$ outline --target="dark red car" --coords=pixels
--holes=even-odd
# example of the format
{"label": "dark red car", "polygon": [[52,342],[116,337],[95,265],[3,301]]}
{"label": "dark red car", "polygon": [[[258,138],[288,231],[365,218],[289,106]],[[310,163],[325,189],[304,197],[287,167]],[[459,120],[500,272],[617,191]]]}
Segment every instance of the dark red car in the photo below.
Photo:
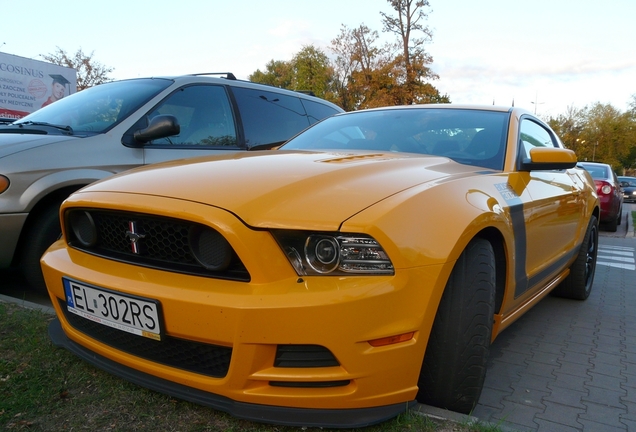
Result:
{"label": "dark red car", "polygon": [[615,232],[622,221],[622,213],[623,195],[619,180],[609,164],[590,162],[580,162],[576,165],[585,169],[590,173],[595,182],[601,206],[600,222],[606,225],[608,231]]}

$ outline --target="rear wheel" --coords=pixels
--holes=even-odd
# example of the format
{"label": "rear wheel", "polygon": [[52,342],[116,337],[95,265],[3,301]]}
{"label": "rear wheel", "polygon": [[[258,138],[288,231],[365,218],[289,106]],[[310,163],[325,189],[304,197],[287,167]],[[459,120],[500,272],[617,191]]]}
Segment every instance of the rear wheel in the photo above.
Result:
{"label": "rear wheel", "polygon": [[36,290],[46,292],[46,287],[40,265],[40,259],[48,247],[60,236],[61,232],[59,217],[59,211],[60,203],[55,203],[43,209],[29,224],[25,233],[23,246],[19,258],[19,267],[28,283]]}
{"label": "rear wheel", "polygon": [[606,227],[607,230],[611,232],[616,232],[617,230],[619,219],[620,213],[619,211],[619,215],[607,222]]}
{"label": "rear wheel", "polygon": [[591,292],[595,272],[598,249],[598,224],[596,216],[591,216],[583,243],[581,245],[576,259],[570,268],[570,273],[566,279],[557,287],[552,292],[554,295],[571,299],[584,300],[588,298]]}
{"label": "rear wheel", "polygon": [[489,352],[494,314],[495,284],[495,255],[491,244],[483,239],[474,239],[467,247],[455,265],[447,284],[438,309],[430,336],[418,382],[419,390],[417,397],[419,402],[467,414],[472,411],[480,396],[486,372],[486,363]]}

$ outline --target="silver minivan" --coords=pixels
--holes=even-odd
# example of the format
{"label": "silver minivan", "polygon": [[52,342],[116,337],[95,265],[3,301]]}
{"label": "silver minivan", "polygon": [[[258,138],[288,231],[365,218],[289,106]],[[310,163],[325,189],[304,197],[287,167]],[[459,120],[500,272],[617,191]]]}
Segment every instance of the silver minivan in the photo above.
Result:
{"label": "silver minivan", "polygon": [[61,202],[71,193],[92,182],[137,166],[158,162],[221,152],[269,149],[282,143],[315,122],[343,110],[334,104],[302,92],[295,92],[236,79],[231,73],[209,74],[123,80],[102,84],[71,95],[12,123],[0,125],[0,268],[18,267],[32,286],[44,289],[39,260],[44,251],[61,234],[57,213]]}

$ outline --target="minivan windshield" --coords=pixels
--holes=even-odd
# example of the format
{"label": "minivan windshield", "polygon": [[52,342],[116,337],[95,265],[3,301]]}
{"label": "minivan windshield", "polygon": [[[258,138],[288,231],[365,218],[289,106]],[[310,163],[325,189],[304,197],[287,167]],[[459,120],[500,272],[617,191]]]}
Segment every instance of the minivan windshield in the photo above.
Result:
{"label": "minivan windshield", "polygon": [[160,92],[172,84],[173,80],[161,78],[143,78],[118,81],[101,84],[73,94],[57,101],[25,117],[14,122],[14,125],[22,124],[29,125],[49,124],[59,126],[70,127],[75,135],[80,134],[97,134],[105,132],[124,119]]}

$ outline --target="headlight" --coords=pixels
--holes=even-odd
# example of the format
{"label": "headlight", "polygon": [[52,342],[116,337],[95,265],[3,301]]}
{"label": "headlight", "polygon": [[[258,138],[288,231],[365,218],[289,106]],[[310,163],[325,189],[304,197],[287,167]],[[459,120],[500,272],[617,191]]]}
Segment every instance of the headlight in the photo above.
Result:
{"label": "headlight", "polygon": [[4,176],[0,175],[0,193],[2,193],[6,190],[8,189],[10,183],[8,178]]}
{"label": "headlight", "polygon": [[274,230],[272,233],[296,271],[300,275],[330,275],[371,274],[390,275],[394,274],[394,268],[387,254],[376,240],[365,234],[325,233],[298,231]]}

